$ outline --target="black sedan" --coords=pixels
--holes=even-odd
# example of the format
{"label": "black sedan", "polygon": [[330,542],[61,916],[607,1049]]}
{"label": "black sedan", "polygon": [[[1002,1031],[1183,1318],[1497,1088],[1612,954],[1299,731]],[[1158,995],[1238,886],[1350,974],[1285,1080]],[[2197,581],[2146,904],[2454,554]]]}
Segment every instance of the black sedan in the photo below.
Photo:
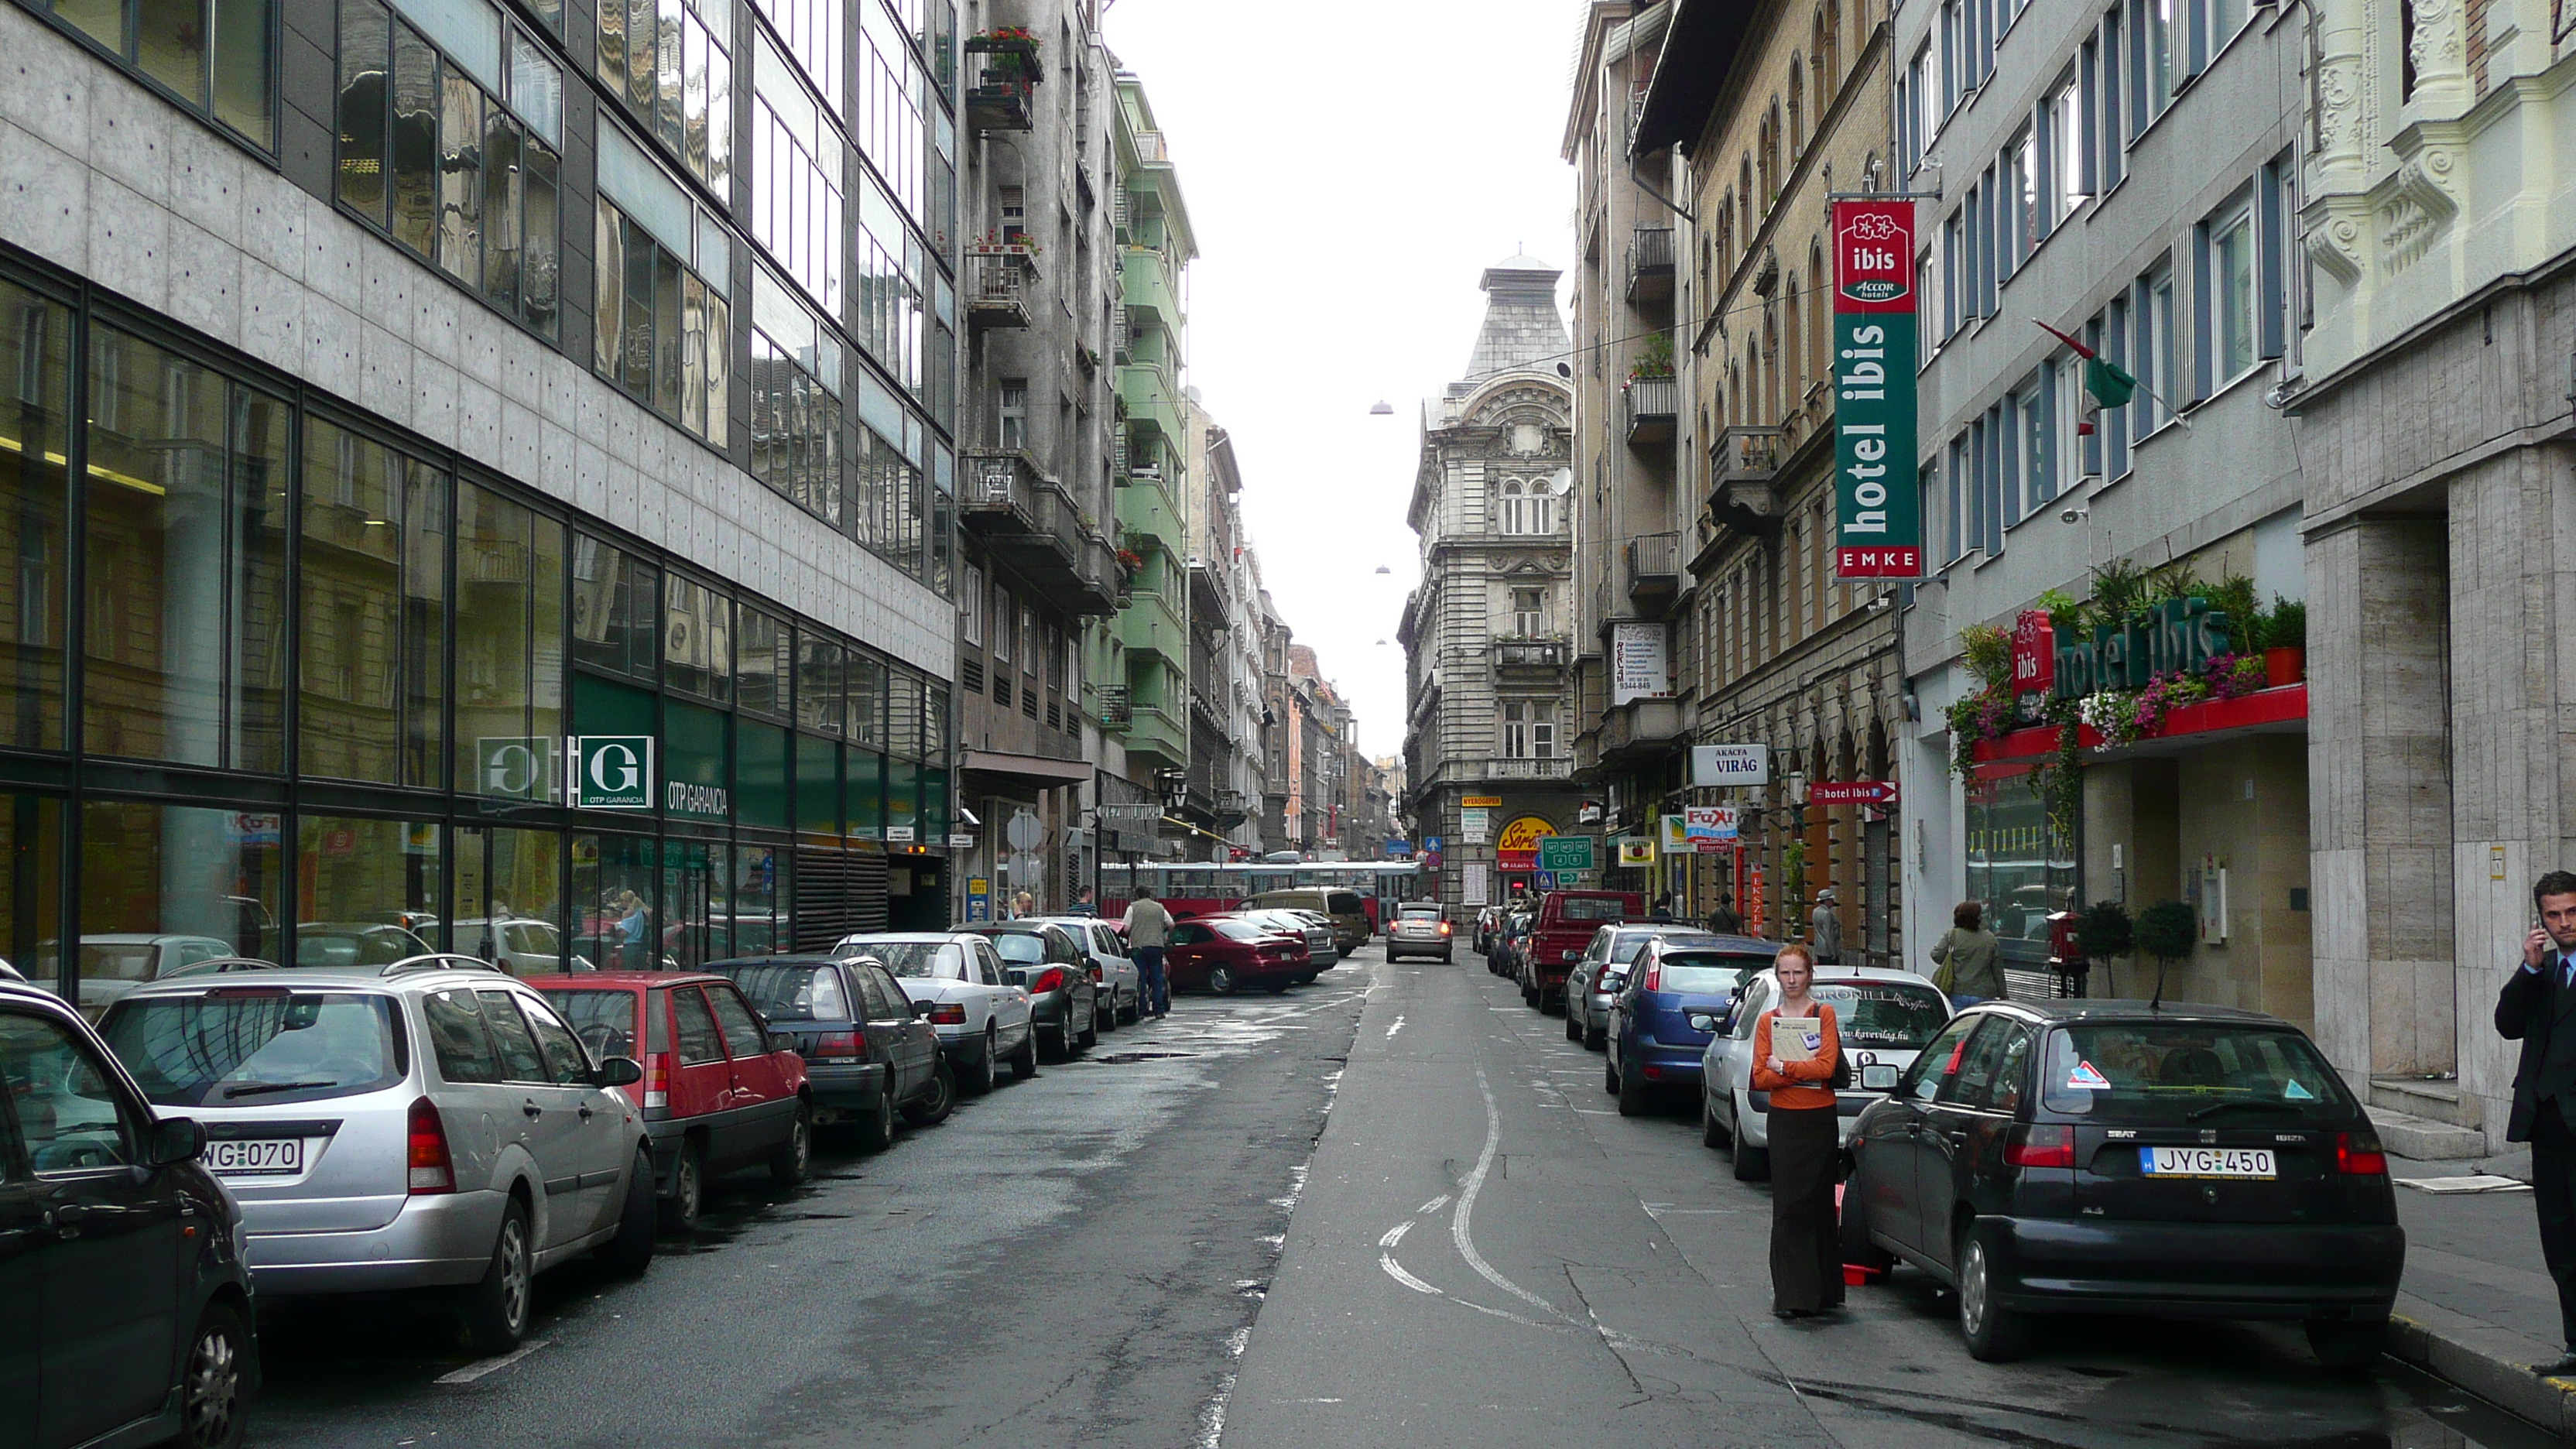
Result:
{"label": "black sedan", "polygon": [[1006,966],[1009,984],[1024,986],[1031,998],[1031,1023],[1043,1054],[1058,1062],[1097,1043],[1096,998],[1100,988],[1093,978],[1087,954],[1067,926],[1041,921],[1007,921],[962,927],[990,938]]}
{"label": "black sedan", "polygon": [[2382,1148],[2361,1106],[2308,1038],[2288,1023],[2260,1013],[2206,1006],[2075,1000],[1985,1003],[1954,1018],[1855,1125],[1842,1225],[1845,1261],[1882,1267],[1899,1257],[1955,1287],[1962,1331],[1975,1358],[2006,1361],[2023,1351],[2036,1313],[2118,1313],[2301,1321],[2320,1360],[2333,1369],[2366,1367],[2380,1353],[2406,1247]]}

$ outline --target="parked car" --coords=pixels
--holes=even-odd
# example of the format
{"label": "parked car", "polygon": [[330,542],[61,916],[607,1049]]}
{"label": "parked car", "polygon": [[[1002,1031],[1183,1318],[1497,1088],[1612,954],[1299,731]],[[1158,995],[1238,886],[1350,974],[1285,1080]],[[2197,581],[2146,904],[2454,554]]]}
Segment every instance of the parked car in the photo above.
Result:
{"label": "parked car", "polygon": [[772,1032],[729,979],[710,974],[591,973],[530,978],[595,1058],[632,1057],[642,1062],[642,1113],[654,1154],[654,1173],[661,1226],[676,1233],[695,1230],[710,1181],[736,1171],[765,1165],[779,1185],[799,1184],[810,1177],[815,1108],[808,1094],[806,1065],[785,1031]]}
{"label": "parked car", "polygon": [[1005,981],[1026,988],[1032,1000],[1032,1024],[1042,1053],[1060,1061],[1096,1044],[1099,988],[1090,976],[1087,959],[1070,929],[1038,920],[979,924],[968,929],[989,939],[1006,965]]}
{"label": "parked car", "polygon": [[[1848,1144],[1857,1117],[1888,1090],[1897,1075],[1952,1017],[1949,1000],[1920,975],[1891,968],[1818,967],[1811,993],[1835,1008],[1842,1046],[1854,1057],[1853,1085],[1839,1092],[1840,1138]],[[1741,1181],[1768,1179],[1767,1095],[1750,1087],[1752,1035],[1760,1014],[1777,1004],[1777,980],[1767,969],[1747,979],[1738,1002],[1713,1014],[1717,1028],[1701,1057],[1703,1143],[1731,1150],[1734,1175]]]}
{"label": "parked car", "polygon": [[434,953],[431,945],[413,931],[397,925],[359,921],[304,923],[295,928],[297,965],[325,967],[351,966],[378,967],[400,960]]}
{"label": "parked car", "polygon": [[452,922],[452,944],[455,952],[491,962],[513,975],[523,977],[568,971],[588,972],[600,969],[595,958],[579,951],[565,952],[563,936],[554,923],[534,917],[465,918]]}
{"label": "parked car", "polygon": [[853,1125],[862,1146],[877,1151],[893,1142],[898,1115],[918,1126],[935,1125],[953,1110],[956,1086],[953,1070],[942,1057],[935,1028],[879,961],[866,956],[777,955],[710,962],[707,971],[733,981],[801,1054],[816,1126]]}
{"label": "parked car", "polygon": [[1595,1050],[1605,1046],[1611,1003],[1639,952],[1651,941],[1659,938],[1708,944],[1718,940],[1696,924],[1652,923],[1601,927],[1569,973],[1565,989],[1567,1038]]}
{"label": "parked car", "polygon": [[1500,907],[1488,905],[1479,909],[1473,923],[1471,940],[1472,948],[1481,955],[1490,955],[1494,939],[1500,925],[1502,913]]}
{"label": "parked car", "polygon": [[1310,912],[1283,910],[1245,910],[1234,914],[1240,918],[1269,929],[1296,936],[1305,942],[1313,971],[1299,979],[1310,982],[1323,969],[1339,961],[1340,955],[1330,920]]}
{"label": "parked car", "polygon": [[[97,1443],[144,1444],[176,1439],[194,1449],[231,1449],[239,1444],[260,1376],[240,1211],[202,1159],[208,1130],[190,1116],[157,1117],[137,1083],[75,1010],[47,992],[11,981],[0,988],[0,1196],[0,1298],[12,1323],[0,1332],[0,1403],[11,1443],[50,1449]],[[45,1311],[34,1310],[41,1284]]]}
{"label": "parked car", "polygon": [[1856,1123],[1843,1218],[1844,1259],[1882,1265],[1899,1257],[1955,1288],[1960,1326],[1973,1357],[2007,1361],[2026,1347],[2037,1313],[2101,1312],[2300,1321],[2317,1357],[2332,1369],[2361,1369],[2378,1359],[2406,1254],[2385,1155],[2363,1107],[2302,1031],[2278,1018],[2233,1008],[2125,1001],[1984,1002],[1953,1019]]}
{"label": "parked car", "polygon": [[1717,1017],[1730,1005],[1741,982],[1770,965],[1776,948],[1754,937],[1658,936],[1649,937],[1629,968],[1609,1008],[1605,1030],[1605,1089],[1616,1097],[1621,1115],[1634,1116],[1649,1110],[1662,1090],[1697,1085]]}
{"label": "parked car", "polygon": [[642,1066],[624,1055],[596,1062],[540,993],[485,962],[448,955],[419,957],[380,968],[312,969],[185,978],[137,987],[107,1012],[100,1029],[152,1104],[200,1117],[212,1140],[205,1162],[241,1203],[251,1277],[263,1297],[410,1289],[454,1290],[468,1340],[484,1354],[512,1350],[526,1334],[533,1276],[594,1249],[615,1272],[642,1273],[654,1253],[655,1208],[651,1145],[640,1107],[623,1090],[642,1080]]}
{"label": "parked car", "polygon": [[1493,951],[1488,956],[1488,968],[1494,974],[1518,980],[1520,954],[1525,947],[1527,934],[1535,916],[1535,908],[1524,905],[1517,905],[1504,915],[1499,925]]}
{"label": "parked car", "polygon": [[[1309,928],[1307,934],[1311,960],[1319,972],[1339,965],[1344,956],[1332,918],[1320,912],[1301,908],[1290,908],[1289,914],[1305,922]],[[1316,926],[1323,929],[1320,937],[1315,930]]]}
{"label": "parked car", "polygon": [[280,963],[256,958],[225,956],[196,961],[174,969],[160,979],[166,980],[186,977],[247,972],[272,971],[282,969]]}
{"label": "parked car", "polygon": [[1255,987],[1282,993],[1310,972],[1309,955],[1303,938],[1273,931],[1236,916],[1214,916],[1175,924],[1168,939],[1164,964],[1172,989],[1203,989],[1223,995]]}
{"label": "parked car", "polygon": [[1453,960],[1454,924],[1446,919],[1443,908],[1435,902],[1408,902],[1400,905],[1387,930],[1386,959],[1391,962],[1408,955],[1430,956],[1444,962]]}
{"label": "parked car", "polygon": [[[219,938],[189,934],[105,933],[80,937],[78,1007],[85,1019],[95,1022],[112,1003],[139,986],[171,974],[195,962],[237,955],[234,944]],[[34,981],[48,983],[59,980],[60,941],[40,941],[30,970]]]}
{"label": "parked car", "polygon": [[1633,892],[1585,891],[1549,891],[1542,897],[1523,949],[1518,954],[1518,977],[1525,1002],[1544,1013],[1561,1007],[1564,980],[1600,925],[1639,919],[1645,914],[1643,896]]}
{"label": "parked car", "polygon": [[969,931],[846,936],[834,949],[835,957],[865,956],[883,964],[917,1008],[927,1005],[929,1021],[961,1089],[976,1096],[992,1090],[1000,1063],[1008,1062],[1017,1078],[1033,1077],[1039,1068],[1029,992],[1008,980],[1008,968],[990,938]]}
{"label": "parked car", "polygon": [[1367,901],[1356,891],[1341,887],[1297,886],[1262,892],[1238,902],[1237,910],[1280,909],[1302,909],[1324,914],[1334,925],[1337,948],[1346,955],[1366,944],[1373,934],[1374,926]]}
{"label": "parked car", "polygon": [[1090,967],[1092,978],[1100,988],[1098,1031],[1112,1032],[1119,1023],[1136,1021],[1142,1013],[1142,973],[1130,957],[1128,944],[1114,925],[1096,916],[1027,917],[1061,926],[1072,935]]}

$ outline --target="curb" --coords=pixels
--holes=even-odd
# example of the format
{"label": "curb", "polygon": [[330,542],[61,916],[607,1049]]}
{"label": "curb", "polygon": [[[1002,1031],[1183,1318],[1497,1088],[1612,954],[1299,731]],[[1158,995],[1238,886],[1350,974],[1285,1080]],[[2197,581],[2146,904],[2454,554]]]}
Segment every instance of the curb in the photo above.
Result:
{"label": "curb", "polygon": [[2560,1437],[2576,1441],[2576,1377],[2541,1378],[2532,1373],[2527,1365],[2554,1357],[2561,1351],[2402,1293],[2393,1308],[2385,1351],[2391,1356],[2433,1374]]}

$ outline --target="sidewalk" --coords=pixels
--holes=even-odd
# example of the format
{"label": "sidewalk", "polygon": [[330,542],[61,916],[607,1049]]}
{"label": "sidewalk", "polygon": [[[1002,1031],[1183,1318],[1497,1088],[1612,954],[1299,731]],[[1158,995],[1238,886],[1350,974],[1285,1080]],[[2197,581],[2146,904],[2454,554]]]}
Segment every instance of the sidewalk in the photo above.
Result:
{"label": "sidewalk", "polygon": [[2535,1377],[2528,1365],[2555,1359],[2562,1352],[2556,1288],[2543,1269],[2532,1197],[2528,1190],[2440,1194],[2406,1186],[2403,1180],[2454,1179],[2478,1174],[2526,1179],[2530,1153],[2521,1150],[2493,1159],[2423,1161],[2391,1156],[2399,1214],[2408,1238],[2405,1276],[2394,1310],[2389,1352],[2564,1437],[2576,1439],[2576,1379]]}

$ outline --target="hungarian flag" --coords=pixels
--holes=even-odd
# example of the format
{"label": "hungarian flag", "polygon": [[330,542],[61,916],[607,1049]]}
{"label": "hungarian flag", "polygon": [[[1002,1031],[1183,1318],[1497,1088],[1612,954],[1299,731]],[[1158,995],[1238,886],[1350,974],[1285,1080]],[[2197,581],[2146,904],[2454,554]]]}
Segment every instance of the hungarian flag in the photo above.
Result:
{"label": "hungarian flag", "polygon": [[2138,387],[2137,379],[2074,337],[2033,319],[2042,329],[2061,341],[2085,361],[2084,376],[2085,397],[2079,408],[2079,434],[2090,435],[2095,431],[2094,420],[2102,408],[2127,405]]}

